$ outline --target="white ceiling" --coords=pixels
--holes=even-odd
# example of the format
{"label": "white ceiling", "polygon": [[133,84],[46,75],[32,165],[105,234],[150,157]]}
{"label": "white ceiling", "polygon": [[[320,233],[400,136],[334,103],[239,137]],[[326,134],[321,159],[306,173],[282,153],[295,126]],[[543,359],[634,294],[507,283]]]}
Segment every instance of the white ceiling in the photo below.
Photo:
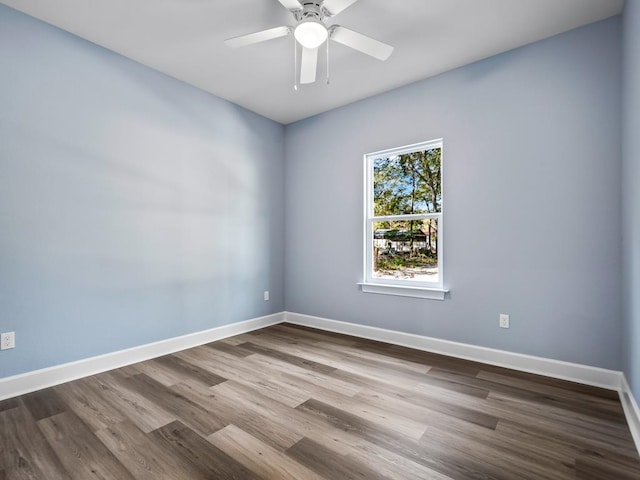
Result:
{"label": "white ceiling", "polygon": [[5,4],[160,71],[284,124],[290,123],[550,36],[618,14],[622,11],[624,0],[360,0],[326,23],[345,26],[393,45],[396,49],[389,60],[381,62],[336,43],[331,43],[331,84],[326,85],[323,55],[318,70],[319,82],[294,90],[293,41],[291,36],[239,49],[228,48],[223,42],[227,38],[286,24],[294,25],[292,15],[276,0],[0,0]]}

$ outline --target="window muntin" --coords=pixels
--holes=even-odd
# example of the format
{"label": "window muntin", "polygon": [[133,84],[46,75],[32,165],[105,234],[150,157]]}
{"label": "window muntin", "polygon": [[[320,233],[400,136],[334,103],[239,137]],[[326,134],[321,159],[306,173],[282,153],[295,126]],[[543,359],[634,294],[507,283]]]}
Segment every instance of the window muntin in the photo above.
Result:
{"label": "window muntin", "polygon": [[365,283],[442,289],[442,139],[365,155],[366,180],[365,251]]}

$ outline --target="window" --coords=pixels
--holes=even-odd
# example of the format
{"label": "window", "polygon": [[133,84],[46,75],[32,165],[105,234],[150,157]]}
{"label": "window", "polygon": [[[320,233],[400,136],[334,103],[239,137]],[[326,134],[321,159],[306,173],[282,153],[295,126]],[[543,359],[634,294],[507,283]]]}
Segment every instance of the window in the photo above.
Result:
{"label": "window", "polygon": [[443,143],[441,139],[365,155],[365,251],[363,292],[381,293],[428,298],[444,299],[442,259],[442,159]]}

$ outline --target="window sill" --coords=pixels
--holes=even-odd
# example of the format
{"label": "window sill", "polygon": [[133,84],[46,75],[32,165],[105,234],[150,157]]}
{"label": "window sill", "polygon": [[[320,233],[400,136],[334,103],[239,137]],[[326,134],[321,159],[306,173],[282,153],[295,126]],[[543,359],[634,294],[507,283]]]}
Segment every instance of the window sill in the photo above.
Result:
{"label": "window sill", "polygon": [[448,290],[435,288],[415,287],[395,285],[388,285],[368,283],[359,283],[363,293],[370,293],[390,295],[437,300],[444,300]]}

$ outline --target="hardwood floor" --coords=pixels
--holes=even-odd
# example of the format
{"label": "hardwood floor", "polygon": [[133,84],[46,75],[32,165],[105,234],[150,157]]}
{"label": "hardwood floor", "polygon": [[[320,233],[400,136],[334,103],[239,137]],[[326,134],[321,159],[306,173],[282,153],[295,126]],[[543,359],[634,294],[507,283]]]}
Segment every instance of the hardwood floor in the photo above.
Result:
{"label": "hardwood floor", "polygon": [[0,402],[0,480],[19,479],[237,479],[241,480],[266,479],[332,480],[347,479],[477,479],[584,479],[640,480],[640,463],[616,392],[605,390],[370,341],[282,324]]}

